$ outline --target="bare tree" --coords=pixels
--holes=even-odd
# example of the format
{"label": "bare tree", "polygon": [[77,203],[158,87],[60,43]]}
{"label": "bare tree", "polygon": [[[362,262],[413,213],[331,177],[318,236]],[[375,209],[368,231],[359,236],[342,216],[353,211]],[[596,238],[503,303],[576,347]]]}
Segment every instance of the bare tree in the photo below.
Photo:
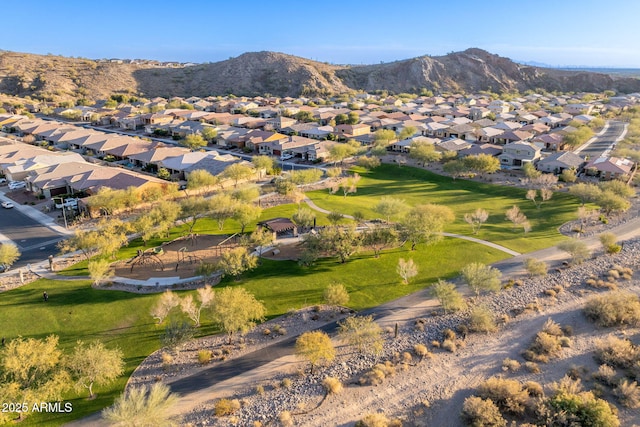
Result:
{"label": "bare tree", "polygon": [[151,310],[151,314],[154,318],[158,320],[158,323],[162,323],[171,311],[180,304],[180,298],[170,290],[166,290],[160,297],[159,301],[153,306]]}
{"label": "bare tree", "polygon": [[413,259],[406,260],[402,258],[398,259],[398,264],[396,270],[402,279],[404,284],[409,284],[410,280],[418,275],[418,267],[414,263]]}
{"label": "bare tree", "polygon": [[506,218],[513,223],[514,227],[514,231],[518,227],[523,227],[525,233],[530,230],[530,224],[526,216],[521,211],[518,206],[514,205],[514,206],[506,211]]}
{"label": "bare tree", "polygon": [[478,234],[481,227],[488,219],[489,215],[487,211],[481,208],[477,208],[475,212],[469,213],[464,214],[464,219],[472,228],[473,234]]}

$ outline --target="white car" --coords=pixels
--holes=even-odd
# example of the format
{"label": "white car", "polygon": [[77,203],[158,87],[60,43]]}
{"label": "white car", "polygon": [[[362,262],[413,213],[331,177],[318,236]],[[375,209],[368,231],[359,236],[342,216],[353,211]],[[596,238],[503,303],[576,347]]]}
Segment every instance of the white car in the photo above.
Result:
{"label": "white car", "polygon": [[294,158],[294,155],[292,154],[286,153],[288,154],[282,154],[280,158],[284,161],[284,160],[288,160]]}
{"label": "white car", "polygon": [[78,199],[76,198],[70,198],[68,199],[64,199],[64,203],[58,203],[59,199],[56,199],[55,207],[58,209],[62,209],[64,207],[69,207],[76,208],[78,204]]}
{"label": "white car", "polygon": [[13,203],[6,201],[1,203],[1,206],[6,209],[9,209],[14,207]]}
{"label": "white car", "polygon": [[11,181],[10,183],[9,181],[8,188],[11,190],[26,188],[26,182],[22,181]]}

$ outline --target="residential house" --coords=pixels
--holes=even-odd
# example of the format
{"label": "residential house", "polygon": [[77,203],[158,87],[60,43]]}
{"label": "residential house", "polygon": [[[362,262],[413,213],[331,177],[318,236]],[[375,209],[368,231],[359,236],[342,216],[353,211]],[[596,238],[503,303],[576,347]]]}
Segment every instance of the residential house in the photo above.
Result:
{"label": "residential house", "polygon": [[462,158],[473,155],[478,155],[482,154],[489,155],[495,157],[502,153],[503,146],[494,144],[485,143],[481,144],[472,144],[468,147],[458,151],[458,157]]}
{"label": "residential house", "polygon": [[469,147],[473,144],[469,142],[461,139],[455,138],[441,141],[436,144],[436,151],[443,152],[459,152],[459,151]]}
{"label": "residential house", "polygon": [[536,168],[540,171],[558,174],[567,169],[572,169],[576,171],[579,171],[586,161],[580,156],[572,152],[556,152],[538,161]]}
{"label": "residential house", "polygon": [[500,160],[501,167],[504,169],[520,169],[524,163],[533,163],[541,157],[540,148],[528,142],[522,141],[507,143],[503,148],[503,152],[498,157]]}
{"label": "residential house", "polygon": [[158,166],[162,160],[184,154],[190,151],[186,148],[178,147],[171,147],[165,146],[163,147],[159,147],[151,151],[133,154],[129,156],[129,159],[134,166],[149,170],[154,172],[158,170]]}
{"label": "residential house", "polygon": [[634,166],[634,162],[628,159],[613,157],[598,157],[588,162],[585,167],[587,174],[599,177],[604,180],[608,180],[620,178],[631,175]]}
{"label": "residential house", "polygon": [[339,140],[340,139],[350,139],[359,136],[365,135],[371,132],[371,127],[367,124],[353,124],[355,125],[347,124],[342,124],[335,127],[334,130]]}
{"label": "residential house", "polygon": [[544,134],[537,136],[531,142],[543,144],[544,150],[549,151],[560,151],[564,150],[565,146],[563,139],[563,134],[555,132],[554,133]]}

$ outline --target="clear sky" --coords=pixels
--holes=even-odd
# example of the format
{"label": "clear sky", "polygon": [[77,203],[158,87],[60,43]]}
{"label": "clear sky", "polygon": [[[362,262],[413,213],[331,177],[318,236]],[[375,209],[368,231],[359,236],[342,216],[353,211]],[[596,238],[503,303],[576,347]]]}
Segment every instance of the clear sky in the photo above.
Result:
{"label": "clear sky", "polygon": [[247,52],[270,50],[337,64],[373,64],[424,55],[441,55],[475,46],[517,61],[533,61],[554,66],[598,66],[640,68],[640,1],[636,0],[414,0],[325,1],[259,0],[191,0],[187,1],[149,0],[31,0],[27,2],[3,1],[0,50],[92,58],[137,58],[185,62],[215,62]]}

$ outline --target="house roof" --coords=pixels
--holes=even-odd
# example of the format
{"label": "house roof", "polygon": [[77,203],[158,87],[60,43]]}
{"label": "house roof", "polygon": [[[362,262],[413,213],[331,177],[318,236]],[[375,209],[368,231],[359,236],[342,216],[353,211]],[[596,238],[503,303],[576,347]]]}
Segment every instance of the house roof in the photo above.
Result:
{"label": "house roof", "polygon": [[560,163],[572,167],[577,168],[583,164],[585,160],[580,156],[572,152],[558,152],[550,155],[539,161],[539,164],[544,165],[548,163]]}
{"label": "house roof", "polygon": [[634,164],[631,160],[615,157],[599,157],[590,161],[584,168],[594,168],[602,172],[606,172],[618,174],[626,174],[630,173],[632,168]]}

